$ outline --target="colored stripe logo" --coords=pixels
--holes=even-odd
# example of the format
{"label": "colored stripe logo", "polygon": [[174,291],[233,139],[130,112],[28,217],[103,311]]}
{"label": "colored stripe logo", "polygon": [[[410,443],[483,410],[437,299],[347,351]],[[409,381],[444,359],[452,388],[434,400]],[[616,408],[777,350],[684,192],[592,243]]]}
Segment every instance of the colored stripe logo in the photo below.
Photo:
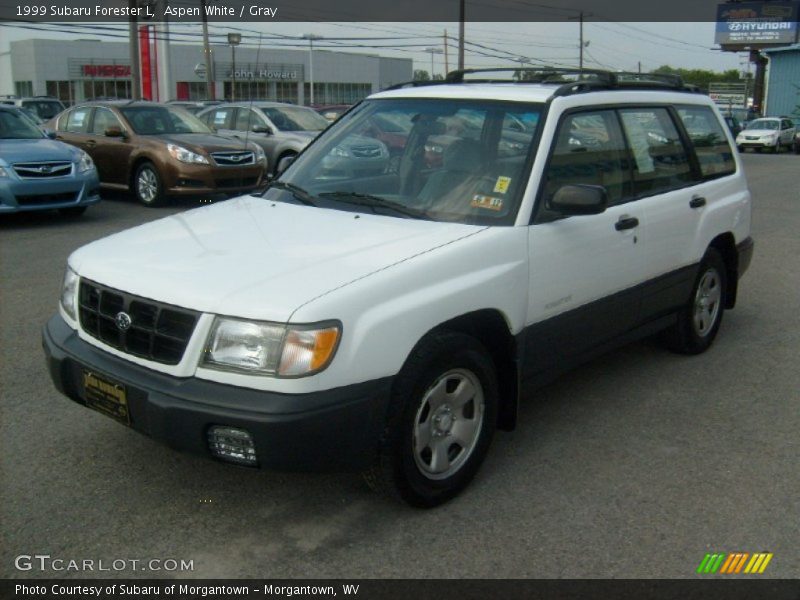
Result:
{"label": "colored stripe logo", "polygon": [[707,553],[698,567],[696,573],[701,574],[762,574],[773,557],[773,553],[757,553],[735,552],[733,553]]}

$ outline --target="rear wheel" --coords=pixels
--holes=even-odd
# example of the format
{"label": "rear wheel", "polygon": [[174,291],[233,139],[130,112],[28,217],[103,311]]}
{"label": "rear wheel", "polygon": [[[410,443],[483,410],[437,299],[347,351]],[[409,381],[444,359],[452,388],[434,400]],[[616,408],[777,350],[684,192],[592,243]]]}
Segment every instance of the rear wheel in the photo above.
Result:
{"label": "rear wheel", "polygon": [[397,377],[393,388],[391,413],[387,423],[386,438],[375,463],[363,476],[372,489],[400,498],[416,507],[434,507],[452,498],[465,488],[475,475],[487,452],[495,429],[498,397],[495,368],[490,356],[478,341],[464,333],[440,332],[429,336],[418,345]]}
{"label": "rear wheel", "polygon": [[678,322],[664,332],[666,344],[673,351],[684,354],[699,354],[708,349],[714,341],[722,321],[727,287],[727,278],[725,264],[719,252],[714,248],[710,247],[700,265],[689,303],[678,313]]}
{"label": "rear wheel", "polygon": [[146,206],[151,207],[158,206],[163,203],[164,199],[163,183],[159,174],[153,163],[145,162],[140,165],[135,173],[133,182],[134,192],[138,201]]}

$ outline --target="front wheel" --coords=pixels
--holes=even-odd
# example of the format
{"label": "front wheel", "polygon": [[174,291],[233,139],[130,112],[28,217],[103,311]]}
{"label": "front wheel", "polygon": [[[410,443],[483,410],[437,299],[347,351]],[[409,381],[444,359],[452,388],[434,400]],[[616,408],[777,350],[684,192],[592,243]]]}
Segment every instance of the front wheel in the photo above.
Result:
{"label": "front wheel", "polygon": [[496,375],[493,361],[481,344],[470,336],[452,332],[441,332],[427,336],[414,350],[396,379],[393,387],[392,402],[384,442],[374,465],[364,473],[365,480],[374,489],[402,499],[413,506],[429,508],[439,505],[454,497],[469,484],[483,461],[490,445],[496,423],[498,398]]}
{"label": "front wheel", "polygon": [[665,332],[665,340],[668,347],[673,351],[684,354],[699,354],[708,349],[714,341],[722,320],[727,289],[727,277],[725,264],[719,252],[715,248],[710,248],[701,262],[689,303],[679,312],[677,322]]}
{"label": "front wheel", "polygon": [[144,205],[150,207],[158,206],[164,202],[164,195],[163,184],[160,176],[154,165],[148,161],[139,166],[134,176],[134,192],[138,201]]}

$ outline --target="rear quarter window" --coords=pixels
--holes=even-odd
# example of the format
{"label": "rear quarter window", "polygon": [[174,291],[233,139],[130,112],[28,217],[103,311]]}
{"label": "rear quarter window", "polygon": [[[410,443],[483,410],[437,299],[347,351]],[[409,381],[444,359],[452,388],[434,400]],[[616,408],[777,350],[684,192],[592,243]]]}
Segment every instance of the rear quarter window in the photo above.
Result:
{"label": "rear quarter window", "polygon": [[684,106],[677,109],[679,115],[693,147],[698,160],[703,178],[707,179],[734,173],[736,168],[733,152],[721,124],[710,107],[692,107]]}

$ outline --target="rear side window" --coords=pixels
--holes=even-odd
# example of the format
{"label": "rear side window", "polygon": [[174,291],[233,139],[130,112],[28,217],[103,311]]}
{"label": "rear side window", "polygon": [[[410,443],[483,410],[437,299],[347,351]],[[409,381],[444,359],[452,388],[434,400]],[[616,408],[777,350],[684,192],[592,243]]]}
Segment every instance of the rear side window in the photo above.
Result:
{"label": "rear side window", "polygon": [[638,196],[646,196],[682,187],[692,182],[693,178],[687,153],[668,111],[664,108],[620,109],[621,119],[632,155],[633,165],[634,193]]}
{"label": "rear side window", "polygon": [[54,101],[48,101],[22,101],[22,107],[31,110],[44,120],[49,120],[58,114],[63,110],[63,106],[60,102]]}
{"label": "rear side window", "polygon": [[721,125],[710,107],[679,107],[678,112],[696,153],[703,178],[706,179],[734,173],[736,168],[733,152]]}
{"label": "rear side window", "polygon": [[211,111],[207,114],[205,119],[208,125],[212,126],[218,129],[233,129],[233,116],[234,110],[230,108],[225,109],[216,109]]}
{"label": "rear side window", "polygon": [[89,119],[89,115],[91,111],[90,107],[84,108],[77,108],[68,113],[66,119],[61,118],[58,125],[62,126],[64,131],[74,133],[86,133]]}
{"label": "rear side window", "polygon": [[613,110],[602,110],[567,115],[560,124],[551,158],[545,173],[544,200],[545,208],[558,189],[565,185],[580,184],[603,186],[607,191],[609,205],[618,204],[628,195],[629,172],[624,142],[617,118]]}

